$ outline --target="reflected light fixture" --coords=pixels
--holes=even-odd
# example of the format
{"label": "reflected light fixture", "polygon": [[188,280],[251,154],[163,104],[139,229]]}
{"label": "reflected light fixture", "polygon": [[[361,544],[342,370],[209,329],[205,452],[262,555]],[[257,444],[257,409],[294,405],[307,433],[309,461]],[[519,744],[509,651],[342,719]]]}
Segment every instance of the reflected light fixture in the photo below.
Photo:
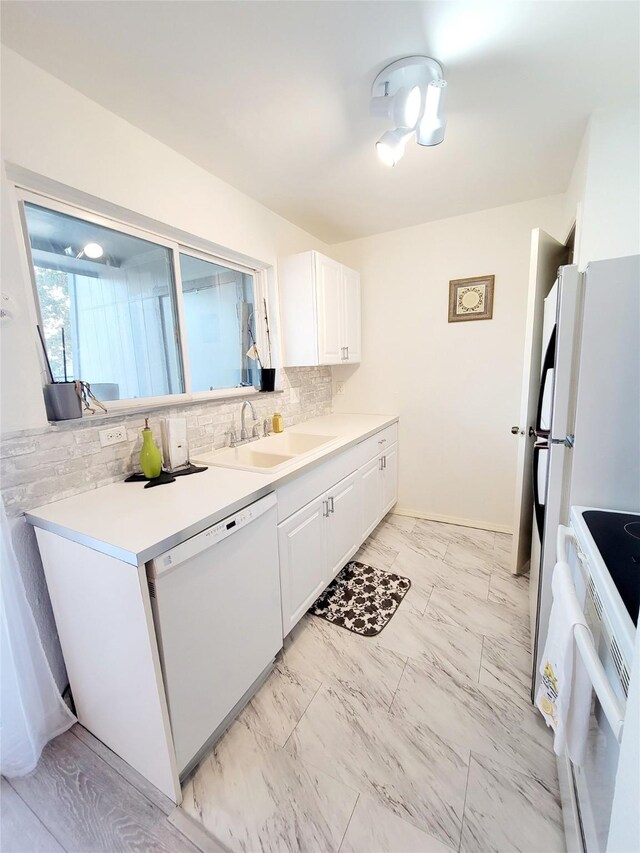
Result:
{"label": "reflected light fixture", "polygon": [[381,162],[391,166],[395,165],[403,155],[407,141],[414,133],[419,146],[433,146],[443,141],[446,124],[444,113],[446,83],[441,65],[435,60],[425,56],[410,56],[396,61],[384,68],[375,78],[372,88],[370,106],[370,114],[375,117],[390,119],[394,127],[383,134],[375,145]]}
{"label": "reflected light fixture", "polygon": [[83,247],[82,254],[88,258],[93,260],[101,258],[104,254],[104,250],[100,244],[94,242],[90,242]]}
{"label": "reflected light fixture", "polygon": [[[92,260],[96,260],[102,258],[104,253],[103,247],[99,244],[94,242],[90,242],[85,245],[79,253],[75,254],[76,259],[81,259],[85,257]],[[70,246],[63,251],[68,255],[73,255],[74,253]]]}

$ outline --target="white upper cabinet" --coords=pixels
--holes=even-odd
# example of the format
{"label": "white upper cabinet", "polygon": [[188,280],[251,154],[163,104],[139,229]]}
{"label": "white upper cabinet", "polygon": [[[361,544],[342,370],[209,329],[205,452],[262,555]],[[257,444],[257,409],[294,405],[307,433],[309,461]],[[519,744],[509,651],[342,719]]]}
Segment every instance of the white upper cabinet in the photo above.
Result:
{"label": "white upper cabinet", "polygon": [[343,359],[345,341],[341,319],[344,312],[343,305],[344,297],[342,266],[325,256],[315,254],[315,282],[317,319],[316,330],[311,326],[309,335],[316,331],[317,339],[318,364],[337,364]]}
{"label": "white upper cabinet", "polygon": [[346,361],[354,363],[361,361],[361,308],[360,285],[360,274],[346,267],[342,267],[343,277],[342,293],[343,299],[343,316],[344,320],[343,331],[343,336],[346,348]]}
{"label": "white upper cabinet", "polygon": [[358,273],[315,251],[310,251],[282,259],[279,265],[279,284],[284,366],[328,365],[360,362],[361,357],[361,324],[360,277]]}

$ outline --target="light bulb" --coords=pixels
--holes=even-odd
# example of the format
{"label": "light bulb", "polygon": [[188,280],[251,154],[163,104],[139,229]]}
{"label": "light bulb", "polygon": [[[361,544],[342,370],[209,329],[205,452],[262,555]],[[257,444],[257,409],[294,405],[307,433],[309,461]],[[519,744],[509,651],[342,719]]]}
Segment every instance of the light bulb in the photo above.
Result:
{"label": "light bulb", "polygon": [[446,81],[440,80],[431,81],[427,87],[424,111],[417,130],[417,143],[424,146],[432,146],[443,142],[446,125],[446,121],[444,117],[444,107],[446,87]]}
{"label": "light bulb", "polygon": [[386,95],[372,98],[370,104],[370,112],[372,116],[391,119],[396,127],[414,128],[419,118],[422,106],[422,92],[419,86],[401,88],[393,95]]}
{"label": "light bulb", "polygon": [[103,249],[98,243],[92,242],[85,245],[82,252],[87,258],[94,259],[98,259],[102,257],[104,253]]}
{"label": "light bulb", "polygon": [[415,86],[408,90],[407,89],[402,101],[398,107],[397,114],[394,103],[394,117],[398,126],[412,128],[416,125],[419,117],[422,105],[422,94],[419,86]]}
{"label": "light bulb", "polygon": [[400,129],[396,128],[397,129],[385,132],[376,144],[376,148],[379,158],[385,165],[394,166],[402,157],[404,153],[406,142],[412,131],[404,132]]}

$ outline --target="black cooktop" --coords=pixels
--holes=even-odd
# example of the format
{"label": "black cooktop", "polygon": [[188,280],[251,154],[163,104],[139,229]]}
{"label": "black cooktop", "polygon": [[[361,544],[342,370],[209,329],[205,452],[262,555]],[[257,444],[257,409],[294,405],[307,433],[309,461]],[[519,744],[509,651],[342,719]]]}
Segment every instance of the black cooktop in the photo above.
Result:
{"label": "black cooktop", "polygon": [[583,517],[617,589],[635,625],[637,625],[640,606],[640,514],[630,514],[602,511],[590,510],[583,513]]}

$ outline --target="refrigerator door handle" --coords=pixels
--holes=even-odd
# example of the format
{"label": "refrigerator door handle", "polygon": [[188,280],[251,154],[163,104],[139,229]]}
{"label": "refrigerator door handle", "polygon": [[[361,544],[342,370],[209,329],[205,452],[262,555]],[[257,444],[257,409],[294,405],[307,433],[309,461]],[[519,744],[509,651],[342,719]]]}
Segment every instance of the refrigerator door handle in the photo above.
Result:
{"label": "refrigerator door handle", "polygon": [[545,450],[549,448],[546,442],[535,443],[533,450],[533,489],[534,513],[540,541],[543,541],[544,515],[544,507],[541,503],[538,487],[538,479],[539,457],[540,450]]}
{"label": "refrigerator door handle", "polygon": [[575,436],[572,434],[570,434],[561,439],[550,438],[550,443],[557,445],[563,445],[568,448],[573,448],[575,441]]}
{"label": "refrigerator door handle", "polygon": [[545,387],[549,375],[549,371],[553,369],[555,364],[556,338],[557,327],[554,327],[553,331],[550,337],[542,368],[542,372],[537,404],[535,427],[535,432],[538,437],[548,436],[550,431],[541,428],[542,409],[543,405]]}

